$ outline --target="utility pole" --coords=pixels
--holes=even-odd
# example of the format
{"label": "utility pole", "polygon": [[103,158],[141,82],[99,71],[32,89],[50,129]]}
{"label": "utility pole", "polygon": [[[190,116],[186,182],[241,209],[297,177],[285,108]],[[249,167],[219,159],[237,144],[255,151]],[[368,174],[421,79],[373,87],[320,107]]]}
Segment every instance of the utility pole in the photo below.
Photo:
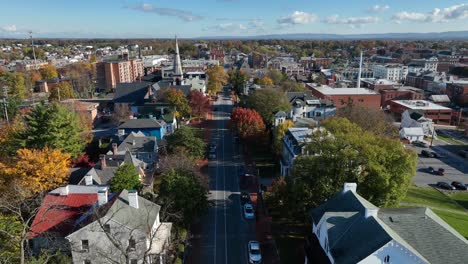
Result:
{"label": "utility pole", "polygon": [[3,102],[4,108],[4,112],[6,121],[8,126],[9,126],[8,110],[7,107],[8,101],[7,103],[8,93],[8,87],[6,86],[3,87],[4,95]]}
{"label": "utility pole", "polygon": [[34,32],[30,31],[29,31],[31,42],[33,54],[34,62],[34,67],[36,71],[37,69],[37,65],[35,52],[35,48],[34,46],[32,33]]}

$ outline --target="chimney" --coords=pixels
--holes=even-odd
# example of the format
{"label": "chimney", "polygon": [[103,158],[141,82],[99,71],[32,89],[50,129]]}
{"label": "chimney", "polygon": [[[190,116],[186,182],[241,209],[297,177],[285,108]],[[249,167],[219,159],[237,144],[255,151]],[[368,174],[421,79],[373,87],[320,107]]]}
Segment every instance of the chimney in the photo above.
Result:
{"label": "chimney", "polygon": [[69,186],[67,185],[65,186],[59,187],[59,192],[60,196],[67,196],[69,193]]}
{"label": "chimney", "polygon": [[101,169],[103,169],[107,167],[106,162],[105,154],[100,154],[99,156],[101,163]]}
{"label": "chimney", "polygon": [[108,201],[108,194],[107,189],[103,189],[98,191],[98,205],[101,206],[107,203]]}
{"label": "chimney", "polygon": [[138,199],[138,194],[136,190],[129,190],[128,193],[128,197],[129,205],[134,208],[138,209],[139,208]]}
{"label": "chimney", "polygon": [[85,185],[88,186],[93,184],[93,179],[92,175],[86,174],[85,177]]}
{"label": "chimney", "polygon": [[118,155],[118,150],[117,143],[112,143],[112,145],[113,155],[116,156]]}
{"label": "chimney", "polygon": [[365,218],[368,218],[372,216],[376,218],[377,218],[378,213],[379,209],[377,208],[366,208],[365,211]]}
{"label": "chimney", "polygon": [[353,191],[351,192],[356,193],[357,188],[357,184],[355,183],[344,183],[343,192],[344,193],[346,193],[348,191]]}
{"label": "chimney", "polygon": [[136,144],[135,139],[132,140],[132,145],[135,146]]}

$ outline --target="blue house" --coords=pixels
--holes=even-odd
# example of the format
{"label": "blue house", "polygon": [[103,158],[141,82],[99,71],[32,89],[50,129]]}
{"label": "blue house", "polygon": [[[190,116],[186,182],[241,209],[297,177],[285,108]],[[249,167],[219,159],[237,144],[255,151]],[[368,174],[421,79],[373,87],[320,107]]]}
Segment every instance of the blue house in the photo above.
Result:
{"label": "blue house", "polygon": [[146,136],[152,136],[156,137],[156,139],[160,140],[164,137],[166,133],[166,128],[165,130],[166,125],[164,121],[160,120],[150,119],[130,119],[118,127],[119,130],[123,130],[126,135],[130,134],[132,132],[138,133],[140,131]]}

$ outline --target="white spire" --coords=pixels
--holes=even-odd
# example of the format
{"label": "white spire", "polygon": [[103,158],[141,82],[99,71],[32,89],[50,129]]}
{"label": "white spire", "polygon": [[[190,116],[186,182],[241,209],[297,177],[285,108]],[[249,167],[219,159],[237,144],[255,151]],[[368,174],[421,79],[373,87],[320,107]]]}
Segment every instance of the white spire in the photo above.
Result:
{"label": "white spire", "polygon": [[178,42],[177,40],[177,36],[175,36],[176,47],[175,52],[173,68],[174,76],[181,76],[183,75],[181,63],[179,52]]}
{"label": "white spire", "polygon": [[361,80],[362,68],[363,58],[363,54],[362,49],[360,53],[360,58],[359,69],[358,73],[357,88],[360,88],[361,84]]}

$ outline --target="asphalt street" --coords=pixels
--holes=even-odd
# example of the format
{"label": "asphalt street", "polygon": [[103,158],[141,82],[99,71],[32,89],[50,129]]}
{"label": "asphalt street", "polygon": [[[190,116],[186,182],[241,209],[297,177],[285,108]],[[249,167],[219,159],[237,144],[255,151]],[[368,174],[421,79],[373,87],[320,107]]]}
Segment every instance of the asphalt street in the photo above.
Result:
{"label": "asphalt street", "polygon": [[191,254],[196,253],[196,257],[190,257],[186,259],[191,263],[215,264],[240,263],[248,263],[247,245],[249,240],[255,240],[255,220],[248,220],[244,219],[240,200],[239,183],[239,168],[242,163],[242,159],[239,153],[238,146],[235,145],[232,134],[228,128],[228,124],[233,104],[226,90],[224,97],[220,95],[218,99],[214,104],[215,110],[213,116],[215,128],[211,133],[211,141],[217,145],[217,158],[209,161],[210,191],[210,199],[214,204],[202,221],[202,228],[201,235],[198,242],[194,245]]}

